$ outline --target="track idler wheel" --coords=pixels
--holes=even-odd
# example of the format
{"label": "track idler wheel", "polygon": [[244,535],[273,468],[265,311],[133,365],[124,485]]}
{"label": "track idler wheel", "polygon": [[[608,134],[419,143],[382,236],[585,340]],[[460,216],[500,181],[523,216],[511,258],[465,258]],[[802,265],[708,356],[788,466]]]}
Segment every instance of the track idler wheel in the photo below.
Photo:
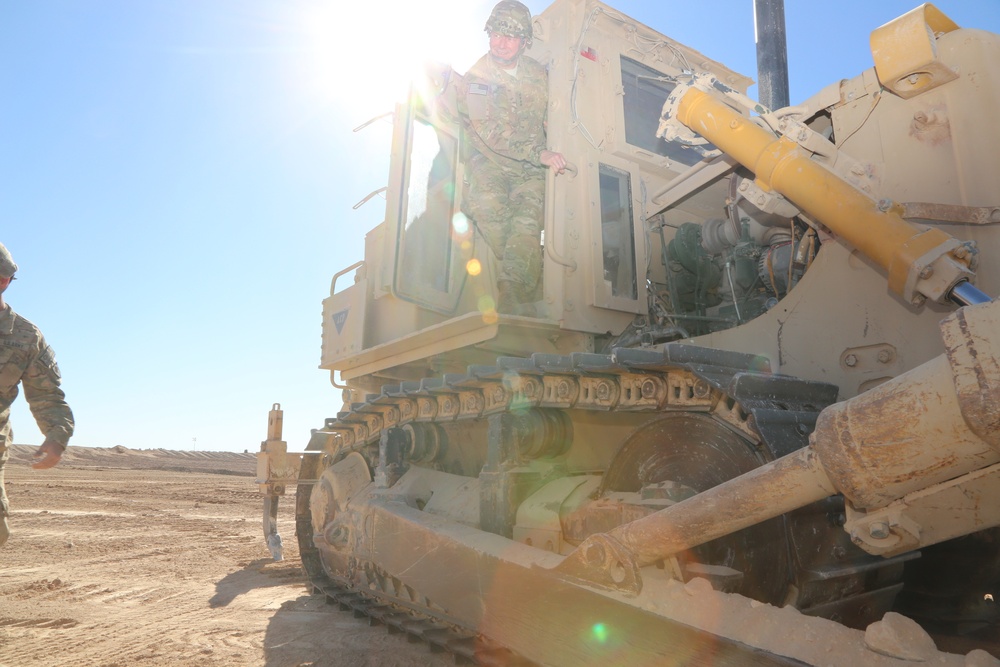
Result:
{"label": "track idler wheel", "polygon": [[[754,469],[766,462],[755,445],[709,416],[695,413],[679,413],[667,415],[638,429],[619,450],[604,476],[600,496],[612,492],[641,492],[644,497],[665,498],[677,502],[694,493],[700,493]],[[686,577],[720,575],[736,593],[773,604],[781,604],[785,599],[791,577],[787,536],[782,516],[707,543],[677,556],[678,565]]]}

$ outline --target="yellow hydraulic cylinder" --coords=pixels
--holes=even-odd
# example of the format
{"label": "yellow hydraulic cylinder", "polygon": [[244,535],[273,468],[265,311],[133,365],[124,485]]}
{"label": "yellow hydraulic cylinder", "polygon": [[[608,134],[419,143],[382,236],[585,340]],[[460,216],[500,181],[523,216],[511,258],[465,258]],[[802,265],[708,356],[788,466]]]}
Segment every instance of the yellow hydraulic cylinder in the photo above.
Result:
{"label": "yellow hydraulic cylinder", "polygon": [[887,271],[891,291],[906,297],[907,279],[916,261],[927,263],[927,257],[942,254],[955,243],[951,236],[937,229],[921,230],[908,223],[892,209],[881,211],[877,203],[813,159],[808,151],[786,137],[777,138],[709,93],[693,88],[684,94],[677,108],[677,119],[751,170],[760,186],[780,193],[811,217],[824,225]]}

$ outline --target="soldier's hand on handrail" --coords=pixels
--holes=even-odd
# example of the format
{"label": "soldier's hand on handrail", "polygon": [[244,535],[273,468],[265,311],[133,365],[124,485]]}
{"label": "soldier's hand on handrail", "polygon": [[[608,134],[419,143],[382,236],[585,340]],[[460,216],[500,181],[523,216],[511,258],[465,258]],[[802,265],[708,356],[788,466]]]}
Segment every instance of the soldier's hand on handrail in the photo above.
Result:
{"label": "soldier's hand on handrail", "polygon": [[560,153],[548,150],[543,150],[540,155],[539,159],[543,165],[552,169],[558,174],[562,174],[567,168],[569,164],[565,157]]}

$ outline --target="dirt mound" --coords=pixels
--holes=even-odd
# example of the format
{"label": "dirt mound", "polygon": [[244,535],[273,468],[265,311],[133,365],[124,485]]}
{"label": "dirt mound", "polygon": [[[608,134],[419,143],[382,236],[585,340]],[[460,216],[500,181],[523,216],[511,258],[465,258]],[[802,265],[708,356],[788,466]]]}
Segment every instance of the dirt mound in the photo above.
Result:
{"label": "dirt mound", "polygon": [[[159,470],[183,472],[196,472],[245,476],[254,476],[256,472],[256,453],[184,451],[159,449],[146,450],[129,448],[121,445],[109,448],[77,447],[70,445],[64,454],[59,466],[88,467],[134,470]],[[11,449],[11,464],[30,464],[37,447],[25,445],[12,445]]]}

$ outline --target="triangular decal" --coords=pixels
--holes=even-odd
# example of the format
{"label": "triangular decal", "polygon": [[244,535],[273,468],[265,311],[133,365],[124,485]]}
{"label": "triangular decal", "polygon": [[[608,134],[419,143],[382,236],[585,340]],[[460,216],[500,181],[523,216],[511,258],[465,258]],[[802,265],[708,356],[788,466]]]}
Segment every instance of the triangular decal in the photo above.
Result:
{"label": "triangular decal", "polygon": [[341,333],[349,312],[349,308],[335,313],[332,315],[332,319],[335,326],[339,336]]}

